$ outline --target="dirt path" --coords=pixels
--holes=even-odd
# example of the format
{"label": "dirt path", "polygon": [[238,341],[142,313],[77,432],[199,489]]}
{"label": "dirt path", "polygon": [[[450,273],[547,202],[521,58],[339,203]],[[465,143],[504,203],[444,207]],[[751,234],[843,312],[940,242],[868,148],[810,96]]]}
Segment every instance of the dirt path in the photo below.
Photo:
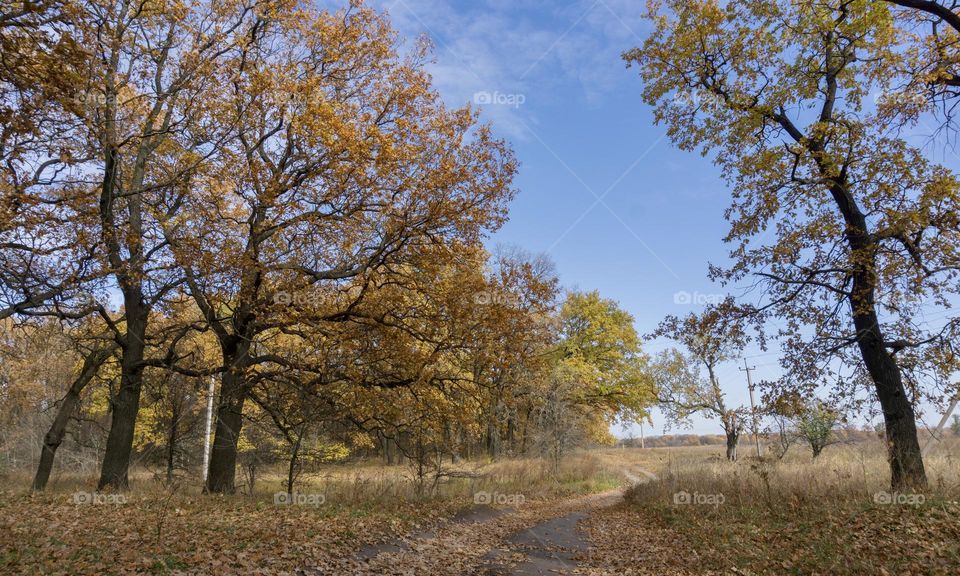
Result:
{"label": "dirt path", "polygon": [[[590,553],[590,542],[578,527],[593,511],[615,505],[622,500],[622,488],[602,493],[546,503],[530,503],[516,509],[498,510],[482,507],[442,525],[435,530],[411,535],[400,541],[362,549],[358,555],[343,566],[344,573],[359,574],[423,575],[438,574],[469,574],[493,576],[517,575],[521,576],[573,574],[580,560]],[[633,473],[638,472],[647,477],[653,476],[642,470],[625,471],[624,475],[630,484],[647,480]]]}
{"label": "dirt path", "polygon": [[561,574],[568,573],[576,566],[578,558],[589,552],[590,545],[578,529],[579,522],[589,517],[587,512],[577,512],[543,522],[511,536],[502,548],[492,551],[485,556],[486,563],[482,568],[482,572],[489,575],[498,575],[537,576],[545,574]]}

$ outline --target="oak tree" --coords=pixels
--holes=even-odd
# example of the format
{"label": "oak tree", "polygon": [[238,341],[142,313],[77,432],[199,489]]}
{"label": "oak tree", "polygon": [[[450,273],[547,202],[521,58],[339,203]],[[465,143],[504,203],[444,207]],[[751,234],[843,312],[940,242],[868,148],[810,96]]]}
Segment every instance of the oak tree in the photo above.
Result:
{"label": "oak tree", "polygon": [[[625,53],[626,62],[637,65],[644,82],[644,97],[679,148],[711,153],[733,189],[733,201],[728,211],[732,265],[712,268],[711,277],[726,282],[747,282],[757,287],[759,313],[786,321],[778,332],[783,346],[786,387],[793,381],[831,386],[837,395],[851,397],[868,382],[884,414],[892,487],[923,487],[927,482],[916,432],[915,402],[924,399],[941,400],[957,362],[952,349],[959,323],[947,310],[949,295],[958,293],[958,182],[950,171],[932,162],[891,129],[883,111],[867,104],[867,96],[901,80],[900,32],[887,3],[859,0],[771,2],[752,1],[678,0],[652,4],[650,18],[656,28],[643,46]],[[947,311],[944,323],[924,323],[921,311]]]}

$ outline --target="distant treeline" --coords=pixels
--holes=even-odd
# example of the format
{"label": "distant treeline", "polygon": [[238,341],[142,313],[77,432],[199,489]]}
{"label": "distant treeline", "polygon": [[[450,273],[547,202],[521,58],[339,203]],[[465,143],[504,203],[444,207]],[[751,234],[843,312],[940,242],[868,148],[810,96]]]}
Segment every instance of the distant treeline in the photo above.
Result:
{"label": "distant treeline", "polygon": [[[723,445],[726,438],[722,435],[710,435],[681,434],[677,435],[663,435],[644,438],[643,445],[648,448],[665,447],[697,446],[706,445]],[[641,438],[627,438],[622,440],[617,444],[629,447],[641,447]]]}
{"label": "distant treeline", "polygon": [[[644,447],[650,448],[696,446],[721,445],[725,444],[725,437],[721,434],[698,435],[694,434],[677,434],[646,437],[643,442]],[[872,429],[862,429],[850,427],[834,429],[833,434],[842,442],[858,442],[880,438],[883,432]],[[618,440],[617,446],[636,447],[641,447],[641,438],[627,438]],[[960,427],[955,424],[947,427],[943,430],[944,435],[958,434],[954,426]],[[745,433],[740,438],[741,444],[751,442],[752,435]],[[921,439],[927,439],[930,435],[929,430],[922,429],[918,431]],[[760,434],[770,440],[774,440],[774,435],[769,433],[765,434]]]}

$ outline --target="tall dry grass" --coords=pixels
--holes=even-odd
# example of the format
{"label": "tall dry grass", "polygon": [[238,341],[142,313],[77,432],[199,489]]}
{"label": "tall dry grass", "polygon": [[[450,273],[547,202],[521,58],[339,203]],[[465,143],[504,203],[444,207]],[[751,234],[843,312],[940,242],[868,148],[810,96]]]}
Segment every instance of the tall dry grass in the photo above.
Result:
{"label": "tall dry grass", "polygon": [[[493,462],[471,461],[445,465],[441,476],[425,490],[419,487],[414,467],[405,465],[387,466],[377,462],[353,462],[326,465],[300,478],[295,487],[296,492],[307,494],[322,494],[329,509],[346,509],[356,513],[372,510],[392,509],[405,502],[424,500],[461,506],[473,505],[478,493],[496,494],[512,503],[527,501],[546,500],[613,489],[623,485],[622,463],[601,453],[585,451],[570,454],[556,465],[548,460],[536,458],[507,459]],[[202,483],[198,475],[180,476],[172,486],[145,469],[131,472],[131,497],[159,498],[172,493],[185,497],[200,495]],[[260,471],[252,494],[245,486],[239,486],[236,498],[270,502],[276,493],[286,489],[286,473],[282,465]],[[53,477],[47,491],[55,494],[92,491],[96,484],[96,475],[59,474]],[[24,473],[6,477],[8,489],[27,492],[31,477]]]}
{"label": "tall dry grass", "polygon": [[[317,491],[324,493],[328,499],[358,507],[382,504],[389,501],[427,499],[473,502],[478,493],[498,494],[512,501],[545,500],[612,489],[621,485],[624,478],[620,466],[598,453],[581,452],[569,455],[556,466],[548,460],[534,458],[510,459],[489,463],[467,462],[448,467],[438,481],[427,491],[418,490],[416,477],[410,468],[403,466],[338,466],[328,467],[302,480],[297,489],[304,492]],[[264,490],[280,486],[282,478],[265,478],[261,485]]]}
{"label": "tall dry grass", "polygon": [[[629,496],[634,501],[652,504],[674,504],[674,494],[681,492],[705,495],[722,494],[725,506],[748,507],[791,507],[818,506],[831,502],[846,502],[865,499],[874,500],[889,491],[890,473],[885,456],[885,446],[880,439],[830,445],[817,459],[812,458],[811,451],[803,446],[794,446],[782,460],[767,456],[761,459],[744,455],[752,452],[752,445],[741,446],[741,459],[733,464],[722,456],[722,447],[662,448],[648,450],[643,462],[658,478],[638,485],[631,489]],[[925,453],[925,464],[930,486],[927,497],[955,500],[960,494],[960,438],[949,437],[940,442],[933,442]]]}
{"label": "tall dry grass", "polygon": [[814,461],[810,450],[796,445],[783,460],[751,458],[752,445],[743,443],[740,462],[726,462],[722,447],[643,449],[623,458],[656,476],[628,490],[626,506],[613,508],[595,518],[591,534],[598,549],[612,556],[662,560],[668,568],[659,573],[693,574],[848,575],[852,576],[901,574],[960,575],[960,438],[954,437],[931,447],[924,457],[931,489],[921,494],[891,494],[884,444],[878,439],[863,439],[856,443],[832,445]]}

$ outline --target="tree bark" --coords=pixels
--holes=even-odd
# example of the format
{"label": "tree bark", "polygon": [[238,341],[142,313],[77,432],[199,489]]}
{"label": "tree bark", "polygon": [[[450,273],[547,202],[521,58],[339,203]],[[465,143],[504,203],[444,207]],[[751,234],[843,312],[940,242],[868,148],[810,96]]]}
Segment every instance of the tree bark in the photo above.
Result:
{"label": "tree bark", "polygon": [[394,443],[392,439],[384,434],[383,439],[384,453],[387,465],[392,466],[396,463],[395,459],[394,448]]}
{"label": "tree bark", "polygon": [[215,432],[205,492],[231,494],[236,491],[235,478],[239,439],[243,422],[243,408],[247,394],[243,370],[234,368],[227,371],[223,374],[220,399],[218,406]]}
{"label": "tree bark", "polygon": [[111,488],[118,490],[126,490],[129,486],[128,473],[142,386],[142,379],[148,309],[143,300],[139,286],[131,286],[124,290],[125,317],[127,328],[124,338],[121,368],[120,386],[116,396],[111,403],[111,425],[107,440],[98,489]]}
{"label": "tree bark", "polygon": [[295,441],[292,447],[291,457],[289,462],[287,484],[287,494],[294,494],[294,486],[296,478],[296,468],[297,464],[304,431],[302,428],[298,433]]}
{"label": "tree bark", "polygon": [[737,431],[729,432],[726,432],[726,456],[729,461],[734,462],[737,460],[737,450],[739,437],[739,433]]}
{"label": "tree bark", "polygon": [[52,424],[44,438],[39,463],[32,486],[33,491],[43,491],[47,484],[54,464],[56,452],[63,440],[68,423],[77,411],[79,407],[82,391],[96,375],[99,368],[117,348],[116,344],[112,342],[108,345],[94,350],[86,356],[80,373],[74,381],[62,401]]}
{"label": "tree bark", "polygon": [[876,270],[876,253],[878,246],[869,233],[866,218],[850,194],[846,182],[838,182],[830,190],[847,224],[846,237],[854,265],[850,300],[857,337],[857,343],[865,366],[873,382],[884,416],[892,489],[924,489],[927,481],[917,434],[915,414],[911,401],[907,397],[898,363],[886,347],[877,312],[876,295],[878,280]]}
{"label": "tree bark", "polygon": [[917,432],[915,414],[912,404],[906,395],[900,371],[895,360],[884,346],[878,323],[873,313],[857,318],[855,324],[860,335],[858,343],[865,364],[874,384],[884,417],[888,459],[891,470],[891,489],[923,489],[928,485]]}

